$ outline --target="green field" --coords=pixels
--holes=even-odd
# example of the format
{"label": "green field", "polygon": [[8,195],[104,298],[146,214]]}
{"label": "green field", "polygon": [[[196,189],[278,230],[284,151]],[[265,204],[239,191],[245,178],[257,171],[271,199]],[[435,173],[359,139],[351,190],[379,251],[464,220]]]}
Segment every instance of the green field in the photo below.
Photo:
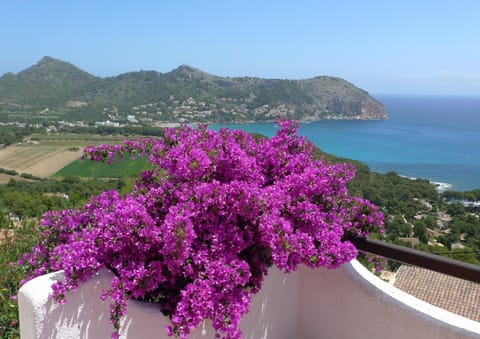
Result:
{"label": "green field", "polygon": [[65,177],[110,178],[122,178],[135,176],[142,170],[146,169],[150,166],[148,162],[147,158],[140,158],[132,161],[131,159],[126,157],[124,161],[118,160],[111,164],[106,164],[88,160],[82,161],[77,160],[71,163],[54,174],[52,177],[60,179]]}

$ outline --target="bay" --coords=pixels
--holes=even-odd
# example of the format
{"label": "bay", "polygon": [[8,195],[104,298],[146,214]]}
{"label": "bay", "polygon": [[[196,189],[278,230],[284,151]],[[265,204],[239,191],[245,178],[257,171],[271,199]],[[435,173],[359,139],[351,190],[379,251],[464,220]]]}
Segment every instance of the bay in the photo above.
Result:
{"label": "bay", "polygon": [[[436,182],[448,183],[450,189],[461,190],[480,189],[480,97],[418,96],[395,96],[377,95],[376,98],[385,105],[389,116],[387,120],[369,121],[322,121],[300,124],[299,134],[305,136],[321,149],[327,153],[364,162],[374,171],[384,173],[392,170],[407,177],[424,178]],[[217,129],[222,126],[272,136],[278,127],[273,123],[213,125],[210,128]]]}

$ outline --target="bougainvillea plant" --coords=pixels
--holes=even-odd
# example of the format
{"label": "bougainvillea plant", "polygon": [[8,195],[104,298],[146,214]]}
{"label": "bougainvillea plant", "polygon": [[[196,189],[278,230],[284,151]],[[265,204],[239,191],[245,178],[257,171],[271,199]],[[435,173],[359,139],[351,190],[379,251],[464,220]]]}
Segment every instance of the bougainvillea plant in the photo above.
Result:
{"label": "bougainvillea plant", "polygon": [[335,268],[356,257],[357,251],[352,244],[344,239],[345,233],[363,236],[382,228],[383,218],[375,206],[365,200],[348,195],[346,184],[354,175],[353,166],[344,164],[329,164],[314,157],[315,147],[304,138],[297,135],[298,124],[284,119],[274,137],[256,139],[246,132],[225,129],[215,132],[204,126],[165,129],[163,138],[125,141],[123,145],[105,145],[86,147],[83,158],[110,163],[124,156],[147,156],[154,169],[141,172],[131,193],[122,196],[117,191],[107,191],[93,198],[80,209],[46,212],[41,221],[44,239],[18,262],[32,266],[33,272],[28,279],[53,271],[64,270],[65,280],[53,283],[53,298],[64,303],[68,292],[102,269],[107,268],[115,274],[109,289],[103,292],[101,300],[110,300],[111,321],[114,327],[113,339],[119,336],[121,318],[126,312],[128,298],[157,303],[160,311],[171,318],[171,325],[166,328],[168,334],[186,338],[189,332],[205,319],[210,319],[218,337],[240,339],[239,321],[248,310],[251,298],[261,287],[263,279],[272,265],[285,272],[295,271],[300,263],[312,268],[324,267]]}

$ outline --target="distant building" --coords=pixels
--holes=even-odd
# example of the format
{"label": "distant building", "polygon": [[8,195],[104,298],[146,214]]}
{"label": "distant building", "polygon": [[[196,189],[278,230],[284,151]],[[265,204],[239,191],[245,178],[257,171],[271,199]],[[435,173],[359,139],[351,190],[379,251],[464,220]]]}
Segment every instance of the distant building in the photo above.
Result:
{"label": "distant building", "polygon": [[9,212],[9,220],[12,222],[21,222],[21,217],[15,214],[16,213]]}
{"label": "distant building", "polygon": [[7,239],[13,239],[14,237],[14,230],[12,229],[4,229],[0,230],[0,245],[4,243],[6,240]]}
{"label": "distant building", "polygon": [[451,248],[452,250],[459,249],[465,249],[466,247],[466,246],[459,242],[456,242],[451,244]]}
{"label": "distant building", "polygon": [[77,108],[87,106],[88,104],[87,102],[78,100],[70,100],[65,103],[66,108],[67,107],[72,108]]}
{"label": "distant building", "polygon": [[113,122],[109,120],[105,120],[107,121],[95,122],[96,127],[97,126],[103,126],[114,127],[118,127],[120,126],[119,122]]}
{"label": "distant building", "polygon": [[135,123],[138,122],[138,121],[134,115],[128,115],[127,118],[128,121],[131,122]]}
{"label": "distant building", "polygon": [[65,193],[59,192],[51,193],[53,192],[47,192],[49,193],[44,193],[44,196],[49,197],[55,197],[62,198],[66,200],[69,200],[69,195]]}
{"label": "distant building", "polygon": [[444,212],[440,211],[438,211],[437,214],[437,227],[440,229],[447,227],[448,223],[452,221],[452,217],[448,214]]}

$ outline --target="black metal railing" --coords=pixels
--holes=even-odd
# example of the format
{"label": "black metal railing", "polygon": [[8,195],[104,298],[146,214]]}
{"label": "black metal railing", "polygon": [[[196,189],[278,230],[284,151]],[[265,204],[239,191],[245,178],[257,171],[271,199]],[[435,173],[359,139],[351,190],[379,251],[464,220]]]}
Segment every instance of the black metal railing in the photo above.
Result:
{"label": "black metal railing", "polygon": [[366,252],[397,261],[421,267],[460,278],[474,282],[480,283],[480,266],[429,253],[373,239],[360,237],[347,236],[346,239],[350,241],[355,245],[357,249]]}

